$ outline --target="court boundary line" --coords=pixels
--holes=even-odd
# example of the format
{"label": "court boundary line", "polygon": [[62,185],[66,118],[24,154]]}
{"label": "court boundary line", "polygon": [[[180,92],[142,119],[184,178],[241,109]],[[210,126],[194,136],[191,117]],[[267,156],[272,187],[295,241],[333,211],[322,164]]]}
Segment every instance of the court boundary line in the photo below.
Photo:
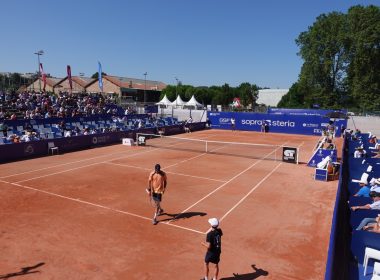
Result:
{"label": "court boundary line", "polygon": [[[74,170],[87,167],[88,166],[92,166],[98,164],[106,163],[107,162],[124,158],[128,158],[133,156],[145,153],[155,151],[160,150],[163,148],[148,147],[148,150],[142,149],[142,151],[126,155],[112,159],[104,161],[97,162],[92,164],[82,166],[75,168],[70,169],[63,171],[53,173],[49,174],[45,174],[45,175],[27,179],[25,180],[16,181],[16,183],[19,183],[29,181],[35,179],[47,177],[49,176],[71,171]],[[209,138],[214,137],[212,134],[210,137],[206,137],[206,139]],[[3,179],[3,177],[0,177],[0,179]],[[45,169],[40,169],[42,170],[46,169],[44,168]],[[119,153],[114,153],[117,154]]]}
{"label": "court boundary line", "polygon": [[[250,194],[254,191],[267,179],[285,162],[280,162],[276,167],[261,180],[242,198],[229,210],[220,218],[220,222],[221,221],[227,216],[244,201]],[[300,145],[297,146],[297,150],[298,149],[306,142],[302,141]],[[207,234],[207,231],[204,233]]]}
{"label": "court boundary line", "polygon": [[[201,179],[214,181],[219,182],[225,182],[224,180],[220,180],[206,177],[190,175],[186,174],[173,172],[168,171],[164,171],[168,174],[171,174],[176,175],[189,177]],[[152,171],[152,169],[148,168],[131,165],[126,164],[122,164],[110,162],[106,162],[105,164],[116,165],[116,166],[127,167],[138,169],[140,169],[148,171]],[[167,168],[162,168],[162,170],[165,170]]]}
{"label": "court boundary line", "polygon": [[[78,198],[74,198],[43,190],[28,186],[22,185],[18,183],[14,183],[5,181],[4,180],[0,180],[0,182],[12,185],[17,187],[34,191],[52,196],[57,197],[71,201],[88,205],[119,213],[137,218],[138,218],[151,221],[152,219],[151,218],[140,215],[130,212],[117,209],[106,206],[100,204],[94,203],[84,200]],[[205,234],[201,231],[200,231],[190,228],[172,224],[168,224],[160,222],[162,223],[160,224],[166,224],[166,225],[182,229],[188,231],[198,233],[203,235]]]}
{"label": "court boundary line", "polygon": [[221,221],[245,200],[250,194],[254,191],[265,181],[284,163],[282,162],[281,162],[271,171],[262,179],[242,198],[229,210],[218,220]]}
{"label": "court boundary line", "polygon": [[36,172],[49,169],[63,166],[67,165],[91,160],[99,158],[108,156],[123,153],[121,152],[117,153],[113,153],[105,155],[98,156],[90,158],[70,162],[56,165],[33,170],[19,173],[14,174],[0,177],[0,179],[5,179],[7,178],[25,174]]}
{"label": "court boundary line", "polygon": [[[286,141],[286,142],[274,150],[269,153],[264,157],[258,160],[242,171],[231,178],[220,186],[215,189],[199,200],[184,210],[178,215],[176,216],[179,216],[192,208],[216,192],[235,179],[241,175],[246,172],[269,156],[271,154],[275,152],[284,145],[290,141]],[[172,221],[168,221],[167,224],[168,224]],[[173,220],[175,220],[176,217],[175,216]]]}

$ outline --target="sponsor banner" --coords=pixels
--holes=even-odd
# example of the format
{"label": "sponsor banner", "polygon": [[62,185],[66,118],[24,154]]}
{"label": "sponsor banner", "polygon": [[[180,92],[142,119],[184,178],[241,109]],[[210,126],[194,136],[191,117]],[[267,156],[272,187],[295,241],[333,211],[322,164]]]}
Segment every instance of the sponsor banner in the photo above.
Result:
{"label": "sponsor banner", "polygon": [[297,163],[297,156],[298,158],[297,152],[297,148],[293,147],[283,147],[282,161],[284,162],[293,163]]}
{"label": "sponsor banner", "polygon": [[[272,114],[279,114],[298,115],[305,115],[310,116],[308,115],[322,116],[326,115],[328,113],[336,111],[337,110],[333,110],[313,109],[297,109],[277,108],[268,108],[268,109],[267,113]],[[344,113],[347,113],[347,110],[338,110]]]}
{"label": "sponsor banner", "polygon": [[318,163],[328,156],[330,156],[332,160],[332,162],[337,162],[337,150],[335,149],[318,149],[310,159],[307,165],[307,166],[312,167],[316,167]]}
{"label": "sponsor banner", "polygon": [[[262,127],[264,123],[268,123],[268,132],[311,135],[321,135],[323,129],[329,124],[329,118],[313,115],[315,116],[309,115],[308,116],[302,115],[287,115],[271,114],[249,113],[223,112],[208,112],[208,117],[211,122],[211,127],[219,129],[232,129],[231,118],[234,118],[236,122],[235,126],[237,130],[256,131],[262,131]],[[338,120],[335,122],[336,130],[336,136],[340,137],[340,128],[343,124],[347,128],[347,120]]]}

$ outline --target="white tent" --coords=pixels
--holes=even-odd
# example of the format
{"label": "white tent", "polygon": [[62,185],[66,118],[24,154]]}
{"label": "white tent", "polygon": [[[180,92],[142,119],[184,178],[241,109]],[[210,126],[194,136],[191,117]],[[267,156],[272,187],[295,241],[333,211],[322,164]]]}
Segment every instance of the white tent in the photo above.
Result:
{"label": "white tent", "polygon": [[203,108],[204,106],[196,100],[194,94],[189,101],[184,105],[187,106],[192,106],[196,108],[198,107],[202,107]]}
{"label": "white tent", "polygon": [[172,106],[178,106],[182,107],[182,106],[186,105],[186,101],[185,103],[181,98],[180,95],[178,95],[176,100],[175,100],[172,102],[171,103]]}
{"label": "white tent", "polygon": [[168,99],[166,95],[162,98],[162,100],[155,104],[158,105],[163,105],[167,106],[172,104],[172,102]]}

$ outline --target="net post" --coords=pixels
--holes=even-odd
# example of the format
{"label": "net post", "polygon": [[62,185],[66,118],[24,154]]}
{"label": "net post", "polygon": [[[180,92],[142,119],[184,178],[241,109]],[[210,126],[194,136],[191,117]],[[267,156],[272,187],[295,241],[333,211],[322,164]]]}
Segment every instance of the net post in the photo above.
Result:
{"label": "net post", "polygon": [[299,147],[297,147],[297,156],[296,163],[299,164]]}
{"label": "net post", "polygon": [[208,153],[208,141],[206,141],[205,144],[205,152]]}

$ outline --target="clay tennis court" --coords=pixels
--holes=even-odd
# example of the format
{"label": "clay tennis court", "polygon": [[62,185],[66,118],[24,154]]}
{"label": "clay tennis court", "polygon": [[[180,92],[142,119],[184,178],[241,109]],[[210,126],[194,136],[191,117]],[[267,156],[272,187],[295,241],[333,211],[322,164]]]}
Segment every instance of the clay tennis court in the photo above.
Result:
{"label": "clay tennis court", "polygon": [[[232,155],[224,152],[204,153],[174,146],[170,148],[144,147],[116,145],[71,153],[3,164],[0,169],[0,279],[127,279],[201,279],[203,275],[203,262],[205,249],[201,244],[209,227],[207,220],[212,217],[220,218],[223,232],[220,279],[322,279],[324,275],[331,221],[337,185],[337,181],[329,182],[315,181],[312,176],[314,169],[305,166],[319,137],[235,131],[207,130],[179,136],[195,139],[294,146],[300,149],[300,164],[296,165],[273,160],[273,150],[252,154],[248,148],[246,154]],[[151,222],[154,210],[145,191],[148,175],[159,162],[168,177],[168,188],[162,204],[167,214],[159,217],[160,223],[154,226]],[[233,147],[226,147],[227,151],[234,153]],[[279,148],[276,152],[280,158],[281,152]]]}

